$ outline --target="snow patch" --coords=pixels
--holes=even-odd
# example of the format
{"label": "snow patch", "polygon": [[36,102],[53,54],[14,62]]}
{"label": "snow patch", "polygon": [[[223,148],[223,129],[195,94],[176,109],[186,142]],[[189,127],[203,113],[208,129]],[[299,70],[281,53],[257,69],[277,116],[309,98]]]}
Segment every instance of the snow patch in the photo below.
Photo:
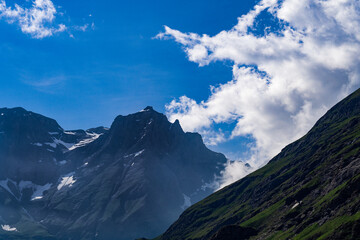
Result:
{"label": "snow patch", "polygon": [[56,149],[58,145],[61,145],[67,149],[71,148],[74,144],[75,143],[68,143],[56,138],[53,138],[53,142],[52,143],[46,142],[48,143],[43,143],[45,144],[52,147],[52,148]]}
{"label": "snow patch", "polygon": [[57,187],[58,190],[62,189],[65,186],[72,187],[73,185],[76,181],[74,177],[74,172],[72,172],[62,177],[60,183]]}
{"label": "snow patch", "polygon": [[51,135],[58,135],[60,133],[58,132],[47,132]]}
{"label": "snow patch", "polygon": [[143,150],[142,150],[138,152],[129,154],[124,156],[126,158],[133,156],[134,156],[134,158],[142,154],[145,150],[144,148]]}
{"label": "snow patch", "polygon": [[52,185],[51,183],[48,183],[42,186],[43,185],[37,185],[30,181],[20,181],[18,187],[19,187],[19,191],[21,192],[25,189],[32,189],[33,193],[31,197],[31,201],[42,199],[43,197],[44,192],[50,189]]}
{"label": "snow patch", "polygon": [[43,197],[44,192],[50,189],[52,185],[53,184],[49,183],[43,186],[35,185],[36,187],[34,192],[31,198],[31,201],[42,199]]}
{"label": "snow patch", "polygon": [[298,202],[296,203],[295,203],[291,209],[293,209],[300,205],[300,203]]}
{"label": "snow patch", "polygon": [[5,231],[10,231],[8,232],[17,231],[17,229],[13,227],[13,228],[8,225],[1,225],[2,229]]}
{"label": "snow patch", "polygon": [[65,134],[72,135],[76,135],[76,133],[74,132],[68,131],[64,131]]}
{"label": "snow patch", "polygon": [[134,154],[134,158],[139,156],[146,150],[144,149]]}
{"label": "snow patch", "polygon": [[99,138],[102,134],[91,133],[87,133],[88,138],[87,138],[83,140],[78,143],[75,144],[68,148],[70,151],[80,147],[82,147],[94,141]]}
{"label": "snow patch", "polygon": [[55,144],[57,145],[61,144],[62,145],[66,148],[68,149],[72,147],[74,144],[75,143],[67,143],[61,140],[55,138],[53,139]]}
{"label": "snow patch", "polygon": [[44,145],[40,143],[33,143],[32,145],[36,146],[41,147]]}
{"label": "snow patch", "polygon": [[[141,140],[146,136],[146,132],[145,132],[140,139]],[[146,127],[145,128],[146,130]]]}
{"label": "snow patch", "polygon": [[185,194],[183,194],[184,200],[184,204],[180,207],[184,210],[187,208],[191,206],[191,198],[189,197]]}
{"label": "snow patch", "polygon": [[[48,190],[49,190],[52,185],[51,183],[48,183],[42,186],[40,185],[34,184],[33,182],[29,181],[20,181],[19,184],[9,179],[4,180],[0,181],[0,186],[4,188],[18,200],[20,200],[22,196],[22,193],[24,189],[32,189],[33,193],[31,197],[31,201],[35,200],[40,199],[43,197],[43,193]],[[8,186],[8,183],[10,182],[16,186],[20,193],[21,194],[19,198],[15,196]]]}

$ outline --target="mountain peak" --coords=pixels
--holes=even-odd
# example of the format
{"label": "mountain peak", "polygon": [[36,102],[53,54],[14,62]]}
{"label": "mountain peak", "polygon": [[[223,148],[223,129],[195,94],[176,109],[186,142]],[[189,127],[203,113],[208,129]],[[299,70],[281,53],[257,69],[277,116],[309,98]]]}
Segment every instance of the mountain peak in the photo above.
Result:
{"label": "mountain peak", "polygon": [[0,111],[5,111],[3,110],[12,111],[17,111],[15,110],[22,111],[27,111],[25,109],[21,107],[17,107],[11,108],[3,107],[5,108],[0,108]]}
{"label": "mountain peak", "polygon": [[151,144],[153,149],[156,146],[163,146],[169,144],[175,136],[183,136],[184,134],[179,122],[170,123],[165,115],[156,111],[150,106],[139,112],[125,116],[119,115],[114,121],[109,131],[111,140],[110,142],[113,149],[126,149],[132,146],[136,145]]}
{"label": "mountain peak", "polygon": [[[32,235],[40,225],[44,234],[56,234],[56,239],[94,239],[119,239],[124,240],[135,239],[141,236],[157,236],[179,216],[183,209],[212,193],[213,189],[203,187],[214,181],[214,175],[218,175],[223,170],[226,159],[222,154],[215,153],[205,147],[199,134],[184,133],[178,120],[173,123],[169,122],[165,115],[148,106],[142,111],[124,116],[118,115],[109,129],[102,127],[80,130],[65,131],[54,120],[38,114],[21,109],[0,109],[0,224],[14,223],[19,230],[15,234],[21,234],[22,239],[30,239],[20,225],[28,222],[27,215],[31,216],[35,225],[31,230]],[[15,209],[9,213],[5,212],[1,199],[13,199],[19,205],[19,209]],[[0,230],[0,239],[9,239],[5,232]],[[25,208],[29,207],[29,213],[24,215]],[[49,239],[41,235],[40,239]],[[18,215],[23,217],[13,220]]]}
{"label": "mountain peak", "polygon": [[154,111],[154,110],[152,106],[148,106],[141,111]]}
{"label": "mountain peak", "polygon": [[16,116],[27,116],[32,114],[32,112],[28,111],[25,109],[21,107],[8,108],[4,107],[6,108],[0,108],[0,112],[2,116],[5,115],[10,114]]}
{"label": "mountain peak", "polygon": [[46,133],[51,132],[62,131],[63,130],[55,120],[33,112],[27,110],[21,107],[17,107],[13,108],[0,108],[0,117],[1,115],[0,124],[0,129],[7,132],[11,130],[21,131],[23,134],[31,132],[35,135],[42,134],[39,132]]}

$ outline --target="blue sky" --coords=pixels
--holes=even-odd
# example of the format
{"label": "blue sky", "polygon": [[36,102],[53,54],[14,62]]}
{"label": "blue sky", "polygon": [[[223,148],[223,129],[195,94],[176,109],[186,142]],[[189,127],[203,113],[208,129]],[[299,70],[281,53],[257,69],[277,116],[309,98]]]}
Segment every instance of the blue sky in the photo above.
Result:
{"label": "blue sky", "polygon": [[228,157],[248,162],[254,168],[248,169],[240,162],[227,166],[224,175],[224,184],[229,183],[262,166],[288,144],[304,135],[330,107],[360,86],[360,1],[356,0],[245,0],[127,1],[118,1],[4,0],[0,0],[0,67],[1,75],[0,102],[2,107],[21,106],[29,110],[54,118],[66,129],[90,128],[102,125],[109,126],[115,117],[120,114],[124,115],[138,111],[149,105],[166,114],[171,121],[178,119],[185,130],[200,132],[209,146],[213,149],[225,153]]}
{"label": "blue sky", "polygon": [[[164,112],[164,106],[173,99],[185,94],[199,100],[206,98],[209,94],[209,86],[228,81],[231,77],[230,64],[218,63],[202,68],[186,59],[185,55],[176,42],[153,39],[163,28],[163,24],[189,31],[203,32],[214,34],[225,28],[230,28],[235,24],[238,16],[248,11],[253,5],[253,1],[201,1],[103,1],[68,1],[54,0],[53,4],[58,7],[57,11],[62,12],[63,16],[57,15],[55,22],[62,22],[71,26],[81,26],[94,23],[93,29],[89,28],[85,32],[72,30],[73,38],[66,32],[58,33],[53,36],[40,39],[35,39],[21,31],[18,25],[8,23],[4,18],[0,23],[0,66],[1,76],[0,101],[2,107],[11,107],[20,106],[56,119],[65,129],[88,128],[100,125],[109,126],[116,115],[132,113],[152,104],[158,111]],[[24,1],[14,1],[24,7],[30,5]],[[13,6],[12,1],[8,1],[7,6]]]}

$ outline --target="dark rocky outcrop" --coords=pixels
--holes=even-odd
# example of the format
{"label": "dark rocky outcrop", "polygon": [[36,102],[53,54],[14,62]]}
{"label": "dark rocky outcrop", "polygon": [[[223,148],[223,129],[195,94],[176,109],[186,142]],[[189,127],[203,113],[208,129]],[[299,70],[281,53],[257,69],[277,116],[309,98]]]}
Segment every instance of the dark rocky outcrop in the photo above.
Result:
{"label": "dark rocky outcrop", "polygon": [[257,232],[255,229],[247,227],[243,227],[236,225],[230,225],[223,227],[214,234],[209,240],[246,240],[253,236],[257,234]]}

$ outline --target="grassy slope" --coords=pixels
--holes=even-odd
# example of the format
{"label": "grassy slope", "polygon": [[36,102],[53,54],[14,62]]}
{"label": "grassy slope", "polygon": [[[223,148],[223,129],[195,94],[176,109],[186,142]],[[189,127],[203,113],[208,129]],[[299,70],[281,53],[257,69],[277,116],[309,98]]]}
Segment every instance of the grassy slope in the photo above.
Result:
{"label": "grassy slope", "polygon": [[[251,239],[326,239],[356,239],[355,235],[360,223],[360,118],[360,90],[358,90],[330,110],[325,116],[321,118],[310,132],[302,138],[283,149],[281,153],[273,159],[264,167],[196,204],[184,212],[179,219],[163,235],[158,238],[164,240],[207,239],[223,226],[233,224],[252,227],[259,231],[259,234]],[[301,203],[297,207],[292,208],[297,202]]]}

